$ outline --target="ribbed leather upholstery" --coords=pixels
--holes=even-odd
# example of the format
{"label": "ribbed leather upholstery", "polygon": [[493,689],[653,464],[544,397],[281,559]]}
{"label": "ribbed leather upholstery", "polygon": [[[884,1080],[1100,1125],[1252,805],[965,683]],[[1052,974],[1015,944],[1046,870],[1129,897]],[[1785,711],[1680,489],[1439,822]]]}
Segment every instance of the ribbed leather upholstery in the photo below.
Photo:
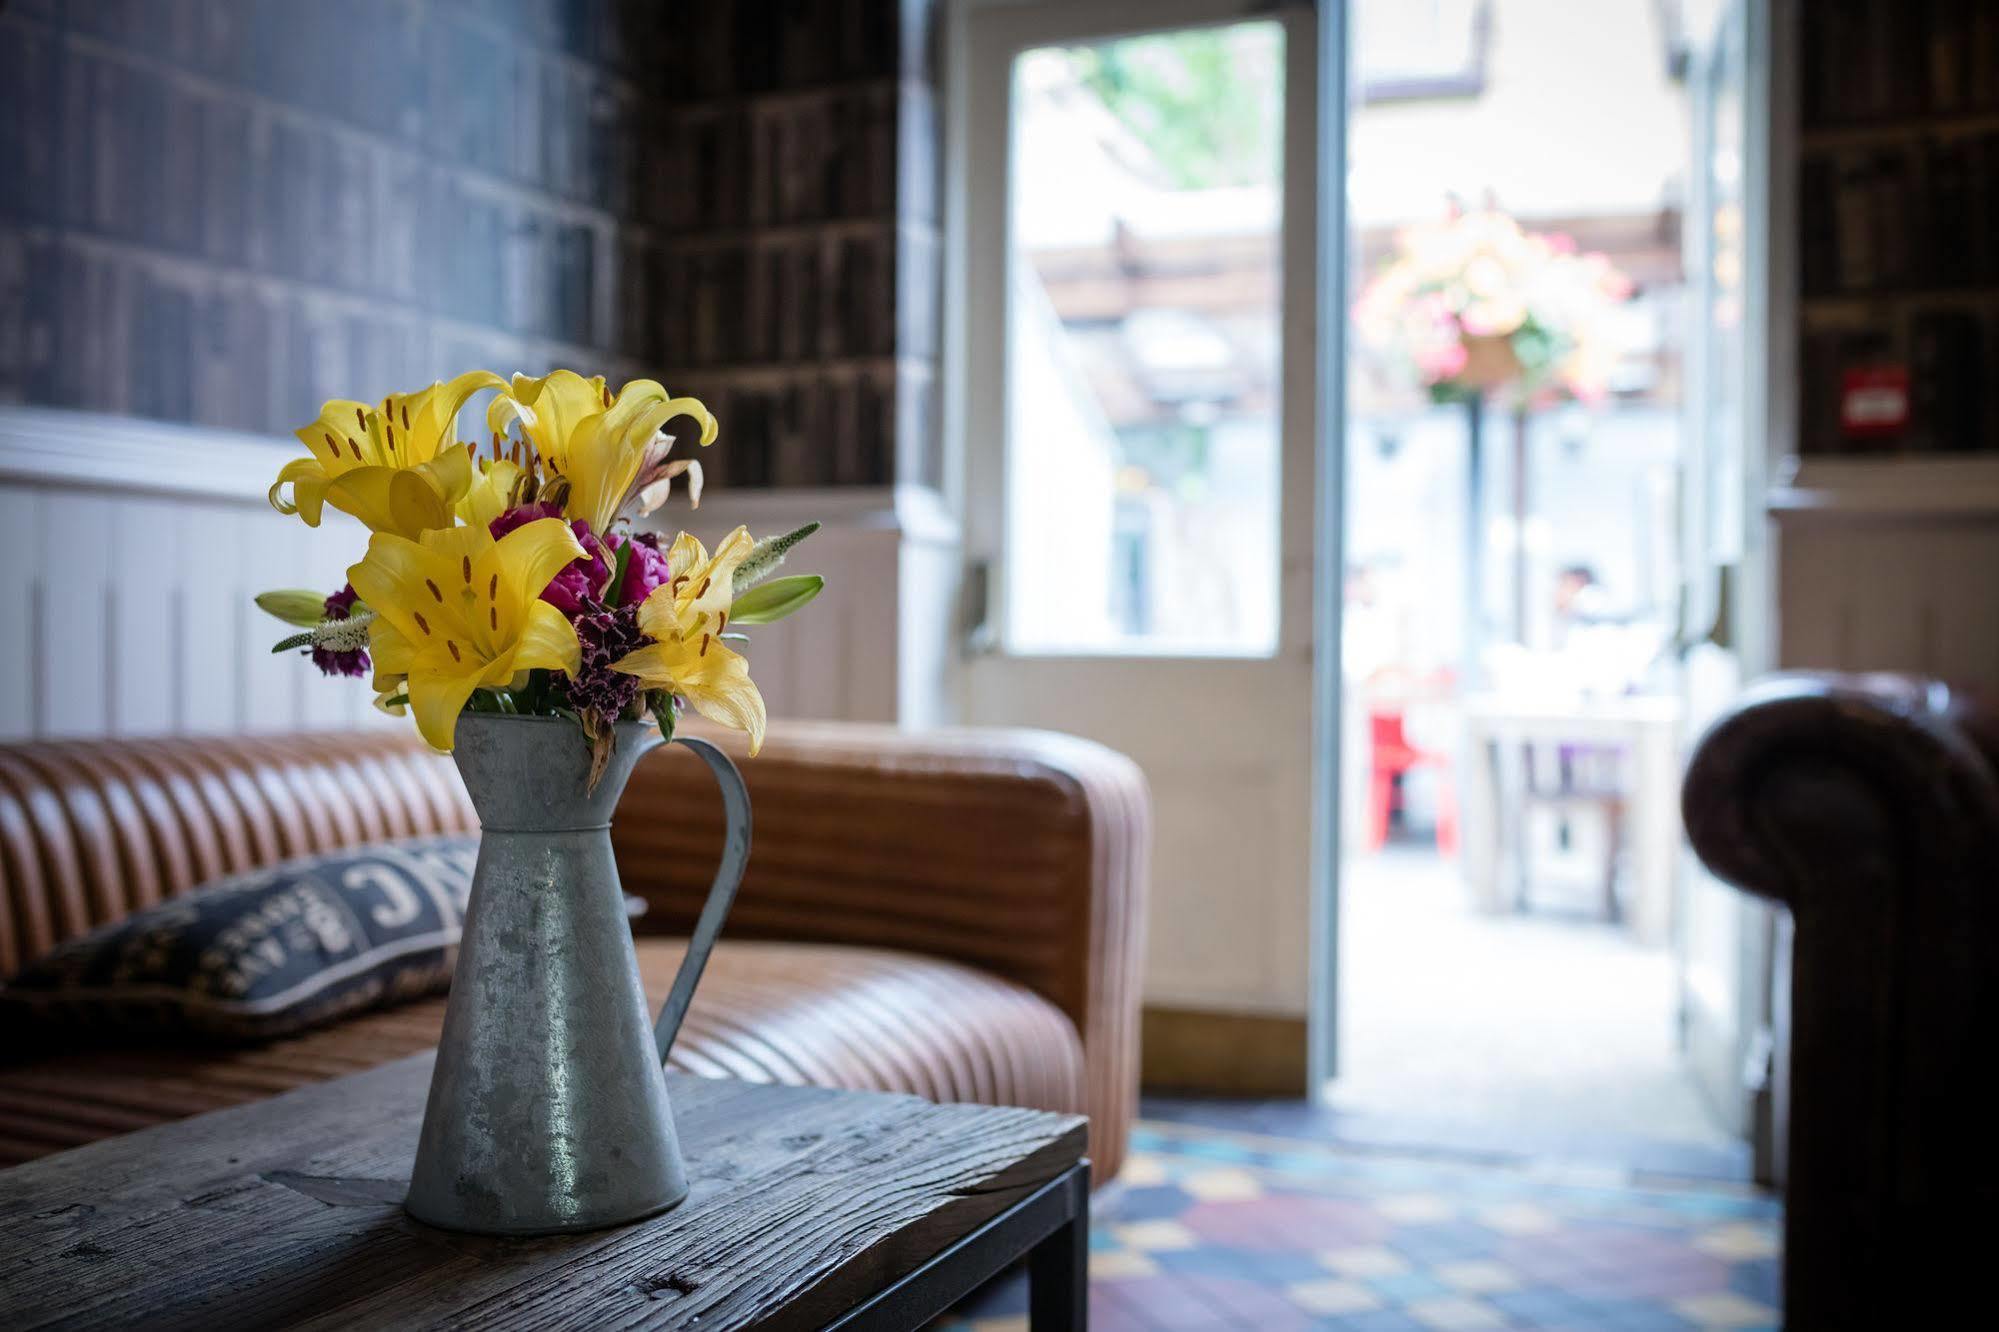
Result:
{"label": "ribbed leather upholstery", "polygon": [[[671,1067],[702,1076],[919,1094],[932,1098],[1075,1112],[1083,1111],[1083,1056],[1074,1028],[1061,1013],[1033,993],[969,968],[907,954],[827,945],[728,943],[717,947],[670,1059]],[[239,1050],[94,1049],[0,1067],[0,1166],[114,1134],[271,1095],[427,1049],[438,1040],[446,1003],[441,997],[375,1013],[269,1045]],[[679,939],[641,939],[640,968],[653,1004],[662,1001],[684,951]]]}
{"label": "ribbed leather upholstery", "polygon": [[[795,723],[774,731],[757,759],[748,760],[739,734],[700,730],[736,755],[753,795],[756,848],[727,937],[825,941],[903,950],[954,960],[1010,980],[1048,999],[1074,1023],[1086,1054],[1093,1159],[1100,1182],[1116,1171],[1137,1100],[1139,1002],[1150,834],[1150,799],[1136,764],[1098,744],[1060,734],[990,729],[915,732],[851,723]],[[639,764],[612,832],[626,889],[650,904],[641,929],[684,933],[691,928],[722,842],[720,797],[691,754],[676,746]]]}
{"label": "ribbed leather upholstery", "polygon": [[[1027,732],[908,733],[843,723],[778,727],[757,760],[743,762],[757,821],[751,869],[675,1052],[675,1064],[695,1073],[901,1091],[939,1098],[1088,1111],[1099,1180],[1115,1173],[1136,1099],[1138,978],[1149,815],[1143,783],[1130,762],[1084,741]],[[0,744],[0,972],[58,941],[223,873],[361,840],[475,826],[453,768],[403,734]],[[0,1064],[0,1160],[9,1161],[370,1066],[434,1044],[444,1005],[436,999],[248,1051],[85,1051]],[[626,888],[649,902],[641,933],[683,935],[695,916],[721,843],[720,797],[686,752],[669,748],[642,762],[621,805],[614,836]],[[641,939],[642,967],[657,999],[680,954],[676,939]]]}

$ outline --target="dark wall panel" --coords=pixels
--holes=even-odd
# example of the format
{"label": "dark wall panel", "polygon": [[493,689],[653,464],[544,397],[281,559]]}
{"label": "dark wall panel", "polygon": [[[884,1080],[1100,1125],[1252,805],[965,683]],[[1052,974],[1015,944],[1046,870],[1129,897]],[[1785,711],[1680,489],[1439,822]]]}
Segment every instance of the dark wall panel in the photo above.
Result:
{"label": "dark wall panel", "polygon": [[711,454],[720,478],[742,484],[882,484],[933,451],[931,440],[896,440],[897,422],[928,422],[899,404],[934,368],[932,351],[898,345],[899,231],[903,105],[931,94],[904,54],[929,5],[887,0],[766,0],[672,4],[611,0],[0,0],[0,399],[276,433],[311,417],[325,396],[373,397],[476,365],[536,372],[556,365],[655,378],[707,397],[723,416],[729,447]]}

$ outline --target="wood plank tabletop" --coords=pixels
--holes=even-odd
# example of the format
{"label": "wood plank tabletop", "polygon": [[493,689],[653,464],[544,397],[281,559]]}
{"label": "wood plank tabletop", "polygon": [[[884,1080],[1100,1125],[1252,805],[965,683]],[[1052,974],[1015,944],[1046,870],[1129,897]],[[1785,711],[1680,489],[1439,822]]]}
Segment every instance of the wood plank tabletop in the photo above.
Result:
{"label": "wood plank tabletop", "polygon": [[1085,1154],[1085,1119],[1025,1110],[933,1104],[915,1097],[774,1086],[667,1075],[692,1187],[682,1205],[647,1222],[581,1235],[530,1239],[472,1238],[423,1227],[401,1213],[434,1056],[428,1053],[257,1103],[133,1133],[0,1172],[0,1327],[75,1326],[571,1327],[817,1328],[1076,1164]]}

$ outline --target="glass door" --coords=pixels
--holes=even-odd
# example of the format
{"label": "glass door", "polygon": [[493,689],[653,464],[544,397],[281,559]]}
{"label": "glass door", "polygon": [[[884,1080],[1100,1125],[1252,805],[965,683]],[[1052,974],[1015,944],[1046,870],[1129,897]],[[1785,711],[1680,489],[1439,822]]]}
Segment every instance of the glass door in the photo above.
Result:
{"label": "glass door", "polygon": [[961,315],[966,541],[986,589],[984,614],[961,663],[964,716],[976,723],[1042,726],[1094,738],[1137,759],[1152,785],[1156,837],[1146,1000],[1153,1005],[1303,1019],[1311,979],[1316,391],[1317,39],[1310,9],[1214,0],[1083,0],[975,8],[969,20]]}

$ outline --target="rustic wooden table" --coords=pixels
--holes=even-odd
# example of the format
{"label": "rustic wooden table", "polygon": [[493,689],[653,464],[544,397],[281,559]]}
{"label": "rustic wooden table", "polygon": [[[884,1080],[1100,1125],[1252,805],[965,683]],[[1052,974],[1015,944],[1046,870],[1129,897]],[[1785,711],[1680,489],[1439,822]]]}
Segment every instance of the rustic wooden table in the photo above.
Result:
{"label": "rustic wooden table", "polygon": [[0,1327],[66,1326],[573,1327],[918,1328],[1013,1261],[1029,1255],[1035,1329],[1083,1326],[1088,1181],[1083,1118],[1030,1111],[929,1103],[916,1098],[668,1076],[693,1188],[675,1210],[635,1225],[555,1239],[487,1239],[440,1232],[407,1219],[401,1210],[433,1057],[426,1054],[278,1097],[97,1143],[0,1172]]}

